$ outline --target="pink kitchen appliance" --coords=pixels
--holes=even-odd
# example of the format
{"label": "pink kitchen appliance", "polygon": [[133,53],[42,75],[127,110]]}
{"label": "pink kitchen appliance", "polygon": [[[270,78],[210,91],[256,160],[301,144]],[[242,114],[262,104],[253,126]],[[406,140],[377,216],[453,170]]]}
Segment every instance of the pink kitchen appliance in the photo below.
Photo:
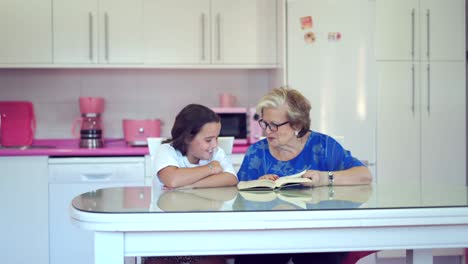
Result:
{"label": "pink kitchen appliance", "polygon": [[[74,121],[72,129],[72,134],[76,137],[80,138],[79,144],[80,148],[98,148],[103,147],[103,134],[102,121],[101,116],[104,110],[104,98],[100,97],[79,97],[79,105],[81,116]],[[77,127],[80,127],[79,137],[77,131]]]}
{"label": "pink kitchen appliance", "polygon": [[242,145],[255,143],[263,137],[263,131],[260,127],[258,123],[258,118],[255,114],[255,108],[235,107],[220,107],[211,109],[220,117],[221,121],[221,130],[219,136],[226,137],[234,137],[234,144]]}
{"label": "pink kitchen appliance", "polygon": [[122,125],[123,125],[124,138],[128,145],[135,146],[147,146],[147,137],[160,137],[161,126],[162,122],[158,119],[145,119],[141,120],[135,119],[123,119]]}
{"label": "pink kitchen appliance", "polygon": [[25,101],[2,101],[0,104],[0,146],[5,147],[19,147],[30,146],[34,138],[36,126],[36,122],[33,105],[31,102]]}

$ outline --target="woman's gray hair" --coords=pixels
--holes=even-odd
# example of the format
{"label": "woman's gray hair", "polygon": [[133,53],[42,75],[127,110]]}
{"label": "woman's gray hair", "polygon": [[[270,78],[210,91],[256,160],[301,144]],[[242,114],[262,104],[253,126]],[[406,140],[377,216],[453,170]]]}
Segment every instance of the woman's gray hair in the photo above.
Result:
{"label": "woman's gray hair", "polygon": [[297,90],[286,87],[280,87],[272,90],[262,98],[259,102],[256,107],[256,113],[263,117],[263,110],[266,108],[278,108],[284,105],[288,106],[287,114],[288,120],[291,126],[295,129],[299,129],[298,138],[302,137],[310,130],[310,126],[311,122],[310,115],[311,106],[309,101]]}

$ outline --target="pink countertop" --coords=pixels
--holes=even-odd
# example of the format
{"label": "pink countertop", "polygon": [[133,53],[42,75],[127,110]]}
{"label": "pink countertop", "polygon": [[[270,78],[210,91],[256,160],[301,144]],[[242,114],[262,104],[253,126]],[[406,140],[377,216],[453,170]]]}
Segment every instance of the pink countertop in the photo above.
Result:
{"label": "pink countertop", "polygon": [[[91,149],[79,148],[79,139],[37,139],[33,141],[32,148],[0,148],[0,156],[143,156],[149,153],[147,146],[140,146],[136,147],[127,145],[124,139],[108,139],[104,141],[104,147]],[[233,149],[233,153],[244,153],[247,151],[248,145],[235,145]]]}

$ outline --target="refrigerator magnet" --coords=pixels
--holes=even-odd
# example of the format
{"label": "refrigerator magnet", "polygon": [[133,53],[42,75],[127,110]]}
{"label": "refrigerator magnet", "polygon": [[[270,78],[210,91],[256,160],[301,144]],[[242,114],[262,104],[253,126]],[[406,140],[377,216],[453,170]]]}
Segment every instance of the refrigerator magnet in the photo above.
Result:
{"label": "refrigerator magnet", "polygon": [[311,16],[304,16],[306,17],[301,17],[300,19],[301,25],[301,29],[303,30],[312,28],[313,25],[312,18]]}
{"label": "refrigerator magnet", "polygon": [[315,34],[312,32],[308,32],[304,35],[304,39],[305,43],[310,44],[314,43],[316,39]]}
{"label": "refrigerator magnet", "polygon": [[328,35],[328,40],[331,41],[337,41],[341,40],[341,33],[339,32],[329,32]]}

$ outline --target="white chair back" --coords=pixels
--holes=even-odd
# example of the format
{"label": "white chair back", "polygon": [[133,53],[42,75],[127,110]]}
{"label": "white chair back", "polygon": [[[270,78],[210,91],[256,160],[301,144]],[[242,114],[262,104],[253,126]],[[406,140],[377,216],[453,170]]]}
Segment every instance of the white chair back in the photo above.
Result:
{"label": "white chair back", "polygon": [[154,177],[156,173],[155,168],[155,163],[157,150],[160,145],[165,138],[159,137],[151,137],[147,138],[148,147],[151,161],[151,167],[150,165],[151,173],[152,177]]}
{"label": "white chair back", "polygon": [[218,137],[218,147],[222,149],[223,149],[226,154],[227,155],[231,155],[233,150],[234,138],[235,137]]}

